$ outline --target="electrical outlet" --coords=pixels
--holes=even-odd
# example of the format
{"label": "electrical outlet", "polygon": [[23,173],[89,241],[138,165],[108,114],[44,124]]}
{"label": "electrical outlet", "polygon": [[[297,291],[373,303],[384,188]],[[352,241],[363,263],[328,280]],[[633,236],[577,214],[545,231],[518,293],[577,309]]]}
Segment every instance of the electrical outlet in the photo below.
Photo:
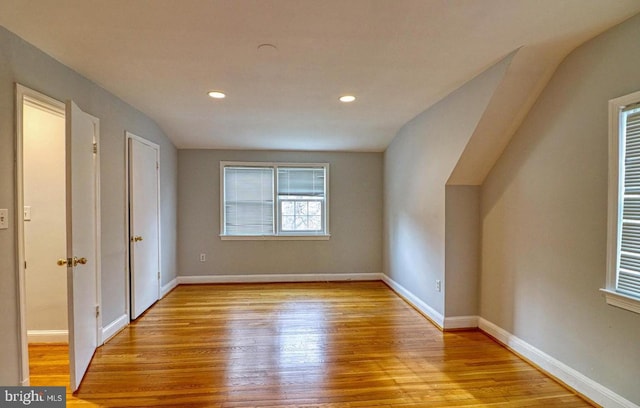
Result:
{"label": "electrical outlet", "polygon": [[0,229],[8,229],[8,209],[0,209]]}
{"label": "electrical outlet", "polygon": [[200,262],[205,262],[206,260],[206,255],[205,253],[201,253],[200,256]]}
{"label": "electrical outlet", "polygon": [[436,290],[439,292],[441,292],[441,280],[437,280],[435,281],[436,285]]}

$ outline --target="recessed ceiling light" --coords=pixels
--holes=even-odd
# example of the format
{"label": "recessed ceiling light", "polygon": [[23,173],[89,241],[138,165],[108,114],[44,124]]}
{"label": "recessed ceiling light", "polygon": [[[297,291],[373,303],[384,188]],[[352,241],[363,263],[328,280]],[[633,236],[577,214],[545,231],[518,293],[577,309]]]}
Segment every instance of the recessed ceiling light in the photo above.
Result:
{"label": "recessed ceiling light", "polygon": [[209,93],[208,91],[208,96],[215,99],[222,99],[226,97],[226,94],[220,91],[210,91]]}
{"label": "recessed ceiling light", "polygon": [[344,95],[339,98],[340,101],[344,103],[347,103],[355,101],[356,97],[352,95]]}

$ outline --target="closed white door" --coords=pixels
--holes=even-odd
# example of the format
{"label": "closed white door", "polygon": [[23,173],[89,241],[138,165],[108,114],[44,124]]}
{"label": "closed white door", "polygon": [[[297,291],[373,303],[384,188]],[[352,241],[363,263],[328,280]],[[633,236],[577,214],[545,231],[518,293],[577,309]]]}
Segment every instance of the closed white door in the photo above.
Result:
{"label": "closed white door", "polygon": [[129,150],[130,244],[131,292],[131,318],[135,319],[159,299],[160,283],[159,214],[159,147],[152,143],[129,134]]}
{"label": "closed white door", "polygon": [[98,343],[98,320],[99,302],[98,285],[100,261],[99,256],[99,195],[98,180],[99,162],[97,152],[99,140],[99,120],[79,109],[77,105],[71,101],[66,105],[66,177],[67,211],[67,259],[59,262],[67,265],[69,328],[70,379],[72,391],[77,390],[90,363]]}

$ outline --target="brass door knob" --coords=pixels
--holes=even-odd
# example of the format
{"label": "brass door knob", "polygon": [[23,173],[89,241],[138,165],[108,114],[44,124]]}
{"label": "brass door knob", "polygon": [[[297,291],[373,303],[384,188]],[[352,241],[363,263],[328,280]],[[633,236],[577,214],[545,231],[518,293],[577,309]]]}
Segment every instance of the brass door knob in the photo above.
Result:
{"label": "brass door knob", "polygon": [[77,257],[72,258],[74,259],[68,258],[69,259],[64,259],[62,258],[57,261],[57,265],[62,266],[76,266],[79,264],[84,265],[89,261],[84,257],[79,258]]}
{"label": "brass door knob", "polygon": [[73,261],[73,265],[76,266],[79,264],[85,265],[87,263],[87,259],[83,257],[80,258],[74,257]]}
{"label": "brass door knob", "polygon": [[138,242],[143,240],[143,237],[141,236],[134,236],[132,239],[133,242]]}

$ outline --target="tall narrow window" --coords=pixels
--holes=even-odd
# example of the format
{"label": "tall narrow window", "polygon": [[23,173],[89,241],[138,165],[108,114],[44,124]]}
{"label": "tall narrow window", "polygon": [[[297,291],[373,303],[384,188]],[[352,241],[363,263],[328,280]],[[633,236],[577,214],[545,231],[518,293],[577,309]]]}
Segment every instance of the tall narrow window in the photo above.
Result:
{"label": "tall narrow window", "polygon": [[328,230],[328,164],[255,163],[222,162],[221,233],[222,238],[243,237],[302,239],[306,238],[327,239],[329,235]]}
{"label": "tall narrow window", "polygon": [[623,110],[622,115],[624,126],[624,161],[621,161],[621,169],[624,181],[621,193],[622,209],[620,239],[620,254],[618,262],[618,269],[617,290],[624,293],[640,298],[640,105]]}
{"label": "tall narrow window", "polygon": [[607,286],[604,290],[609,304],[640,313],[640,92],[610,101],[610,167],[609,238],[609,262],[607,274]]}

